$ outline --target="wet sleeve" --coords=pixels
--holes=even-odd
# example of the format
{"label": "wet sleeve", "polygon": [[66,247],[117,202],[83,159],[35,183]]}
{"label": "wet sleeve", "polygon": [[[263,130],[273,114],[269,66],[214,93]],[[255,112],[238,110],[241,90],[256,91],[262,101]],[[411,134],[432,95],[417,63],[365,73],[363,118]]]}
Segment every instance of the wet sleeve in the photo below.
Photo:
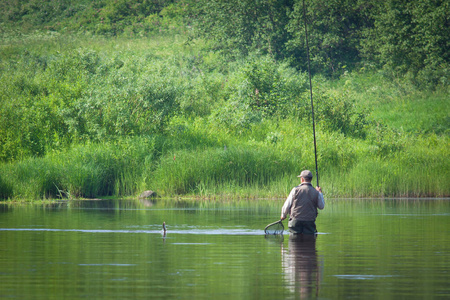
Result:
{"label": "wet sleeve", "polygon": [[319,192],[318,203],[318,205],[317,205],[319,209],[324,209],[325,204],[324,199],[324,198],[323,194]]}

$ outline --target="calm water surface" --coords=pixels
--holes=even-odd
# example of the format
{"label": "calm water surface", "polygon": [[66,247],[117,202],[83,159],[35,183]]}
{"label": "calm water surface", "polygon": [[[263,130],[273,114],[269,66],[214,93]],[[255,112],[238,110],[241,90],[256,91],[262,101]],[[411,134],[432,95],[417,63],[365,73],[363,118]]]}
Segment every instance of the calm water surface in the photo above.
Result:
{"label": "calm water surface", "polygon": [[[281,237],[264,237],[263,227],[279,218],[283,200],[203,202],[169,200],[150,202],[112,200],[104,201],[73,201],[48,204],[0,204],[0,298],[29,299],[327,299],[450,299],[450,200],[327,200],[325,211],[320,213],[317,222],[319,233],[316,239],[292,238],[288,233]],[[167,224],[167,236],[161,233],[163,221]]]}

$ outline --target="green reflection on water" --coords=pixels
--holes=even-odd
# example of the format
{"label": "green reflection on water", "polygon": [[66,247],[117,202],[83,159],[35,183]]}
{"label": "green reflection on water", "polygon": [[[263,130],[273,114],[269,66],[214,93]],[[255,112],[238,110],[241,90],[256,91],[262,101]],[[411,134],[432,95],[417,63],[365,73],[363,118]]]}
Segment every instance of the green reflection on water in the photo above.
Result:
{"label": "green reflection on water", "polygon": [[[126,201],[115,200],[101,201],[73,201],[39,205],[0,204],[0,297],[14,297],[22,299],[105,298],[158,298],[219,299],[330,298],[436,298],[450,295],[449,283],[450,247],[450,200],[329,200],[317,220],[319,235],[315,241],[294,241],[289,237],[263,237],[263,227],[278,218],[283,199],[255,201]],[[162,222],[166,222],[168,231],[166,236],[161,235]]]}

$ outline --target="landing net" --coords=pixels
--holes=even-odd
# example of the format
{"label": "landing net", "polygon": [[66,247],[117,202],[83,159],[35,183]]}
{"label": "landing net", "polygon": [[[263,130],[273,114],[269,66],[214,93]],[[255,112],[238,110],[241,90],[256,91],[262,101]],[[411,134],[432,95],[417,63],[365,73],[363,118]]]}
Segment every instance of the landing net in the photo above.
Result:
{"label": "landing net", "polygon": [[265,227],[264,231],[266,235],[282,235],[284,231],[284,227],[282,221],[280,220],[276,222],[270,224]]}

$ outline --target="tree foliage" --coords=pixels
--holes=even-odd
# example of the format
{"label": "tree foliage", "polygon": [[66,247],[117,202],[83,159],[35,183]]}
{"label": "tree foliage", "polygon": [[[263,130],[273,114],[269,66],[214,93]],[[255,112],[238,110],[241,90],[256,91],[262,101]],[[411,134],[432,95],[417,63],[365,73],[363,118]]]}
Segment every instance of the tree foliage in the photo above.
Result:
{"label": "tree foliage", "polygon": [[449,17],[450,5],[448,1],[442,0],[416,0],[412,1],[402,0],[385,0],[374,4],[371,14],[374,24],[363,31],[362,52],[366,59],[382,65],[393,76],[408,74],[418,85],[433,86],[437,84],[448,85],[450,55],[448,49],[450,49],[450,24]]}
{"label": "tree foliage", "polygon": [[5,26],[15,28],[18,24],[23,30],[32,29],[38,27],[49,30],[87,32],[112,36],[123,34],[130,35],[140,33],[158,32],[157,27],[161,27],[161,23],[158,19],[162,17],[160,13],[174,8],[170,6],[176,1],[172,0],[97,0],[93,1],[87,0],[6,0],[0,2],[0,21]]}
{"label": "tree foliage", "polygon": [[327,0],[257,1],[253,0],[239,1],[212,0],[193,1],[194,7],[189,15],[196,20],[196,30],[201,36],[213,41],[215,48],[236,55],[246,56],[249,52],[258,51],[264,54],[270,54],[277,59],[285,59],[298,68],[306,69],[305,14],[309,33],[310,54],[313,72],[331,76],[339,76],[347,70],[372,65],[378,65],[398,75],[408,74],[418,85],[433,86],[437,84],[448,84],[449,62],[449,22],[448,17],[449,1],[405,0],[385,0],[376,2],[367,0]]}
{"label": "tree foliage", "polygon": [[270,55],[277,60],[286,60],[296,68],[306,70],[305,15],[309,34],[310,55],[313,72],[336,78],[348,70],[370,66],[382,67],[387,75],[394,77],[407,75],[417,86],[432,87],[440,84],[448,85],[449,66],[450,26],[448,15],[450,3],[445,0],[384,0],[380,1],[362,0],[213,0],[100,0],[93,1],[81,0],[6,0],[0,2],[0,19],[2,30],[9,28],[25,30],[40,28],[49,30],[85,32],[106,35],[142,36],[170,32],[183,33],[189,41],[196,36],[210,41],[213,48],[236,58],[244,57],[253,52]]}
{"label": "tree foliage", "polygon": [[288,41],[287,48],[293,53],[296,60],[303,69],[306,69],[306,44],[305,17],[309,38],[311,64],[313,71],[328,75],[341,75],[345,69],[350,68],[360,61],[359,46],[362,30],[370,26],[371,22],[367,15],[371,5],[360,0],[331,0],[327,1],[321,0],[306,1],[304,6],[303,0],[295,2],[293,11],[290,14],[290,20],[286,29],[292,33],[292,39]]}
{"label": "tree foliage", "polygon": [[228,1],[218,0],[200,0],[198,1],[191,1],[194,7],[190,12],[190,17],[195,20],[196,29],[198,34],[205,37],[213,40],[216,48],[237,55],[246,55],[252,51],[258,50],[264,53],[270,54],[276,57],[283,57],[284,45],[290,38],[290,34],[284,29],[289,19],[287,13],[292,8],[293,0],[271,0],[267,1],[253,0],[232,0]]}

